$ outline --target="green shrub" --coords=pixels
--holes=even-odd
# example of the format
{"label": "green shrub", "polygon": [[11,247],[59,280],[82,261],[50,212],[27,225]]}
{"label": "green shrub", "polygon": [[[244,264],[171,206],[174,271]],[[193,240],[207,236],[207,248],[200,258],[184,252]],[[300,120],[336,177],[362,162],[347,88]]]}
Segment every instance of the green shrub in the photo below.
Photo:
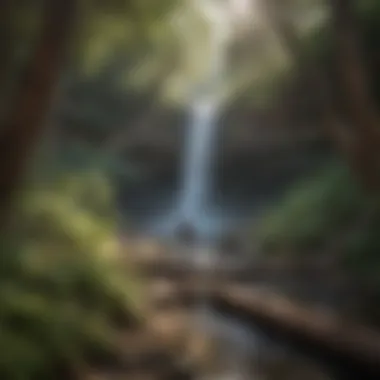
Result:
{"label": "green shrub", "polygon": [[333,163],[311,179],[304,181],[289,191],[287,195],[264,216],[257,230],[255,235],[264,251],[275,251],[290,250],[294,252],[321,246],[350,225],[359,216],[361,211],[366,205],[366,199],[350,175],[348,168],[340,164]]}
{"label": "green shrub", "polygon": [[122,316],[126,323],[134,322],[139,312],[139,282],[124,264],[117,240],[115,219],[113,215],[112,195],[106,178],[94,170],[80,173],[62,173],[48,182],[34,184],[23,194],[11,236],[2,237],[2,262],[0,273],[0,347],[2,354],[0,360],[0,377],[12,380],[56,378],[57,366],[74,367],[87,360],[92,353],[112,353],[118,326],[116,322]]}

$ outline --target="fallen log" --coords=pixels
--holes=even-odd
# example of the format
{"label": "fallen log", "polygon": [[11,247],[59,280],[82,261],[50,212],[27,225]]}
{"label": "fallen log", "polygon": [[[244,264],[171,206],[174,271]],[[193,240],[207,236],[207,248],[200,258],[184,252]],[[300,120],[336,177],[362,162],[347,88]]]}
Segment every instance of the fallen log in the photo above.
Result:
{"label": "fallen log", "polygon": [[253,324],[258,319],[270,324],[281,328],[288,333],[302,338],[303,343],[317,344],[321,348],[348,360],[356,362],[360,365],[366,366],[371,371],[380,374],[380,332],[353,322],[342,316],[320,308],[306,307],[274,293],[260,289],[255,289],[234,285],[225,285],[214,288],[214,299],[223,308],[233,314],[245,317],[245,319],[252,319]]}

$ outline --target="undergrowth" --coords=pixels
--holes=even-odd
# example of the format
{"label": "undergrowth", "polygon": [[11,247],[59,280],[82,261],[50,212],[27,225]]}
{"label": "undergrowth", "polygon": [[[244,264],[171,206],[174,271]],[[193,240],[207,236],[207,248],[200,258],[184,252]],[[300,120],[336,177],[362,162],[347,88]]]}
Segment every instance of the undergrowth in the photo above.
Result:
{"label": "undergrowth", "polygon": [[[254,239],[258,242],[259,250],[263,255],[284,254],[291,256],[317,254],[341,254],[343,259],[339,262],[347,269],[357,274],[374,278],[379,278],[380,266],[380,235],[380,217],[379,198],[369,197],[354,180],[347,166],[340,163],[332,162],[313,176],[297,184],[276,204],[267,212],[253,232]],[[339,250],[330,252],[336,241]]]}
{"label": "undergrowth", "polygon": [[64,369],[70,372],[95,357],[112,355],[120,324],[133,325],[139,317],[139,281],[127,267],[117,241],[115,208],[112,202],[113,196],[106,175],[90,168],[86,171],[75,172],[66,168],[42,179],[34,180],[21,194],[19,205],[13,216],[11,231],[1,238],[2,263],[0,269],[0,379],[19,380],[68,378],[59,374]]}

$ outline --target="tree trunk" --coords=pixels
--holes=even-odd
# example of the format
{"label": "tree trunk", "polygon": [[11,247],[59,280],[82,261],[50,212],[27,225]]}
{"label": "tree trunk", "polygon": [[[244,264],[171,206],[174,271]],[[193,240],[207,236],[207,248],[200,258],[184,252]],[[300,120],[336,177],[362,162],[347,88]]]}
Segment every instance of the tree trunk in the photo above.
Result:
{"label": "tree trunk", "polygon": [[331,0],[332,20],[334,29],[336,61],[339,68],[340,78],[339,78],[342,91],[347,112],[353,127],[356,142],[355,147],[355,157],[357,170],[361,173],[363,180],[368,188],[372,190],[380,190],[380,119],[373,98],[372,98],[367,75],[368,71],[365,66],[362,53],[360,48],[360,44],[352,1],[350,0]]}
{"label": "tree trunk", "polygon": [[[368,87],[365,68],[361,58],[358,40],[355,31],[355,24],[350,0],[329,0],[332,4],[333,23],[335,28],[334,33],[337,56],[338,71],[341,75],[341,86],[343,91],[348,112],[348,126],[337,111],[336,102],[332,94],[332,90],[324,72],[315,62],[309,62],[310,78],[310,87],[315,93],[320,111],[326,128],[326,133],[333,141],[340,152],[344,155],[350,166],[355,177],[369,190],[378,190],[380,183],[379,179],[380,171],[380,151],[378,127],[378,117]],[[279,4],[284,5],[280,0],[262,0],[263,11],[273,29],[290,55],[296,62],[300,62],[300,56],[303,46],[293,26],[284,16],[284,10],[279,8]]]}
{"label": "tree trunk", "polygon": [[[336,147],[347,160],[353,168],[352,149],[353,141],[353,137],[350,130],[345,126],[337,112],[336,104],[331,87],[324,71],[316,62],[308,62],[307,66],[310,91],[313,91],[318,111],[321,115],[323,127],[326,135],[332,140]],[[303,47],[302,42],[291,22],[285,16],[285,8],[287,4],[282,2],[282,0],[261,0],[261,9],[269,24],[289,56],[293,59],[296,65],[301,66],[301,56]]]}
{"label": "tree trunk", "polygon": [[74,13],[75,0],[46,0],[45,3],[42,33],[34,54],[28,65],[22,82],[5,120],[5,125],[0,134],[0,218],[1,228],[8,220],[12,199],[23,177],[29,160],[32,156],[35,147],[45,128],[44,120],[47,115],[55,86],[58,80],[66,42],[70,28],[70,22]]}

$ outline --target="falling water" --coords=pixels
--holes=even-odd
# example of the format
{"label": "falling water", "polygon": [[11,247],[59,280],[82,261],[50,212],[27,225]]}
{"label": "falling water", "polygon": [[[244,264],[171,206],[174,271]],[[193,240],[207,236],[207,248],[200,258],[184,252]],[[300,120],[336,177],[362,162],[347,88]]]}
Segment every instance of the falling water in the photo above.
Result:
{"label": "falling water", "polygon": [[225,37],[222,20],[219,14],[213,13],[215,18],[211,24],[210,46],[211,57],[204,80],[200,87],[195,93],[194,99],[190,103],[189,109],[190,113],[190,120],[185,141],[186,145],[183,160],[183,165],[178,209],[179,223],[185,222],[197,229],[202,229],[202,223],[209,217],[208,210],[213,180],[212,169],[218,126],[217,122],[219,106],[218,93],[223,77],[225,46]]}
{"label": "falling water", "polygon": [[191,105],[191,123],[188,129],[188,136],[186,139],[187,144],[184,158],[182,184],[179,207],[179,214],[182,219],[190,224],[197,226],[204,215],[207,205],[212,185],[212,162],[214,150],[214,144],[217,127],[216,119],[217,115],[217,107],[213,98],[209,99],[198,99]]}

